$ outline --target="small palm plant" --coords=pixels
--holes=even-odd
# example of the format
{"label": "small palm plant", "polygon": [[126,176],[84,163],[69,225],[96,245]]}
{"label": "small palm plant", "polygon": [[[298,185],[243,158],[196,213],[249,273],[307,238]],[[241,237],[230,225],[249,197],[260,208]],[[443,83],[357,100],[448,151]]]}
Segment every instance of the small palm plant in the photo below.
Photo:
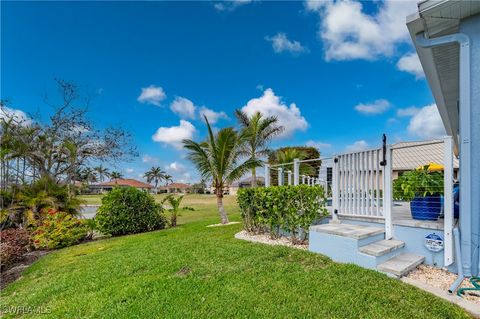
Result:
{"label": "small palm plant", "polygon": [[215,190],[217,201],[217,205],[222,224],[227,224],[229,221],[223,205],[223,196],[224,188],[234,181],[240,178],[251,169],[261,165],[261,161],[255,158],[248,158],[245,162],[240,162],[241,157],[244,144],[248,136],[247,132],[238,133],[231,127],[221,129],[217,134],[214,134],[207,118],[205,117],[206,124],[208,129],[208,137],[206,141],[199,143],[192,140],[183,140],[184,147],[189,151],[188,158],[194,163],[203,180],[212,180],[212,184]]}
{"label": "small palm plant", "polygon": [[181,196],[177,197],[172,195],[168,195],[161,201],[162,205],[167,202],[170,206],[171,207],[166,209],[170,212],[170,226],[172,227],[176,227],[177,223],[177,217],[180,216],[180,210],[195,210],[191,207],[187,206],[180,208],[180,206],[184,196]]}

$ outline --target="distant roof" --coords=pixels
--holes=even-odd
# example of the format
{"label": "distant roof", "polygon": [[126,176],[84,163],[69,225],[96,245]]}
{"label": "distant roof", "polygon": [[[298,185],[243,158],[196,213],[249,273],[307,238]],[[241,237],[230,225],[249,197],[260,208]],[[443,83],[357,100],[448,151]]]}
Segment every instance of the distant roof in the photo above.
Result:
{"label": "distant roof", "polygon": [[[422,165],[428,164],[432,162],[444,165],[444,147],[443,140],[431,140],[430,141],[402,142],[392,145],[393,152],[392,157],[393,170],[410,170]],[[459,168],[459,160],[454,156],[454,168]]]}
{"label": "distant roof", "polygon": [[114,180],[108,182],[100,183],[92,186],[98,186],[102,187],[107,186],[130,186],[138,188],[153,188],[153,186],[149,184],[133,179],[117,179],[116,181]]}

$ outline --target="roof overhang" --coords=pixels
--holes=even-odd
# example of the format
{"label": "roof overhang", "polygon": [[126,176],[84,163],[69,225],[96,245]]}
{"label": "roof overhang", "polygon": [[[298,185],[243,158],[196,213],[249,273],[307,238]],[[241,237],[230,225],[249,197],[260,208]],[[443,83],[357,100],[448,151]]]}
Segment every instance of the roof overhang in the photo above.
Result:
{"label": "roof overhang", "polygon": [[[474,15],[480,13],[480,1],[440,0],[427,0],[418,3],[418,12],[407,17],[407,26],[411,36],[414,45],[417,51],[421,64],[435,100],[447,134],[456,137],[459,131],[459,110],[458,106],[459,94],[459,48],[458,44],[452,44],[429,48],[423,48],[416,43],[416,35],[423,33],[429,39],[451,34],[458,33],[461,20]],[[458,149],[458,138],[454,138],[456,153]]]}

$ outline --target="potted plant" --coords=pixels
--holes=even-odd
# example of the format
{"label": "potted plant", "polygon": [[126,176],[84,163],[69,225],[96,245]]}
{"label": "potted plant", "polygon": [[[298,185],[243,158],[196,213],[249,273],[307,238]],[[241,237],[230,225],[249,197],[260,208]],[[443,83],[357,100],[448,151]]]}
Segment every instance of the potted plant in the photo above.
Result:
{"label": "potted plant", "polygon": [[394,181],[394,199],[401,200],[410,201],[410,206],[412,218],[418,220],[437,220],[441,212],[443,203],[444,181],[443,172],[439,171],[433,172],[429,171],[429,165],[424,166],[405,173]]}

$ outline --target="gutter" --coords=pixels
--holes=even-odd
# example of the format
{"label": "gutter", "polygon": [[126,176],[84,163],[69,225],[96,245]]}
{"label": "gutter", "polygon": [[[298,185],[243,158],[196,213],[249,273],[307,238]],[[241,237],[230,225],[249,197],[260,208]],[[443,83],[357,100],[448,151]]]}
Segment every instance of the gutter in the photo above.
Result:
{"label": "gutter", "polygon": [[464,248],[463,260],[457,260],[460,268],[463,263],[463,268],[465,276],[471,276],[472,272],[472,252],[471,205],[471,142],[471,136],[470,119],[471,109],[470,92],[471,88],[470,73],[470,39],[466,34],[460,33],[447,35],[430,39],[426,37],[424,32],[419,32],[415,38],[416,44],[420,47],[428,49],[439,46],[458,43],[460,52],[459,71],[459,128],[460,132],[459,136],[460,158],[460,182],[462,191],[460,193],[460,226],[463,231],[461,248]]}

